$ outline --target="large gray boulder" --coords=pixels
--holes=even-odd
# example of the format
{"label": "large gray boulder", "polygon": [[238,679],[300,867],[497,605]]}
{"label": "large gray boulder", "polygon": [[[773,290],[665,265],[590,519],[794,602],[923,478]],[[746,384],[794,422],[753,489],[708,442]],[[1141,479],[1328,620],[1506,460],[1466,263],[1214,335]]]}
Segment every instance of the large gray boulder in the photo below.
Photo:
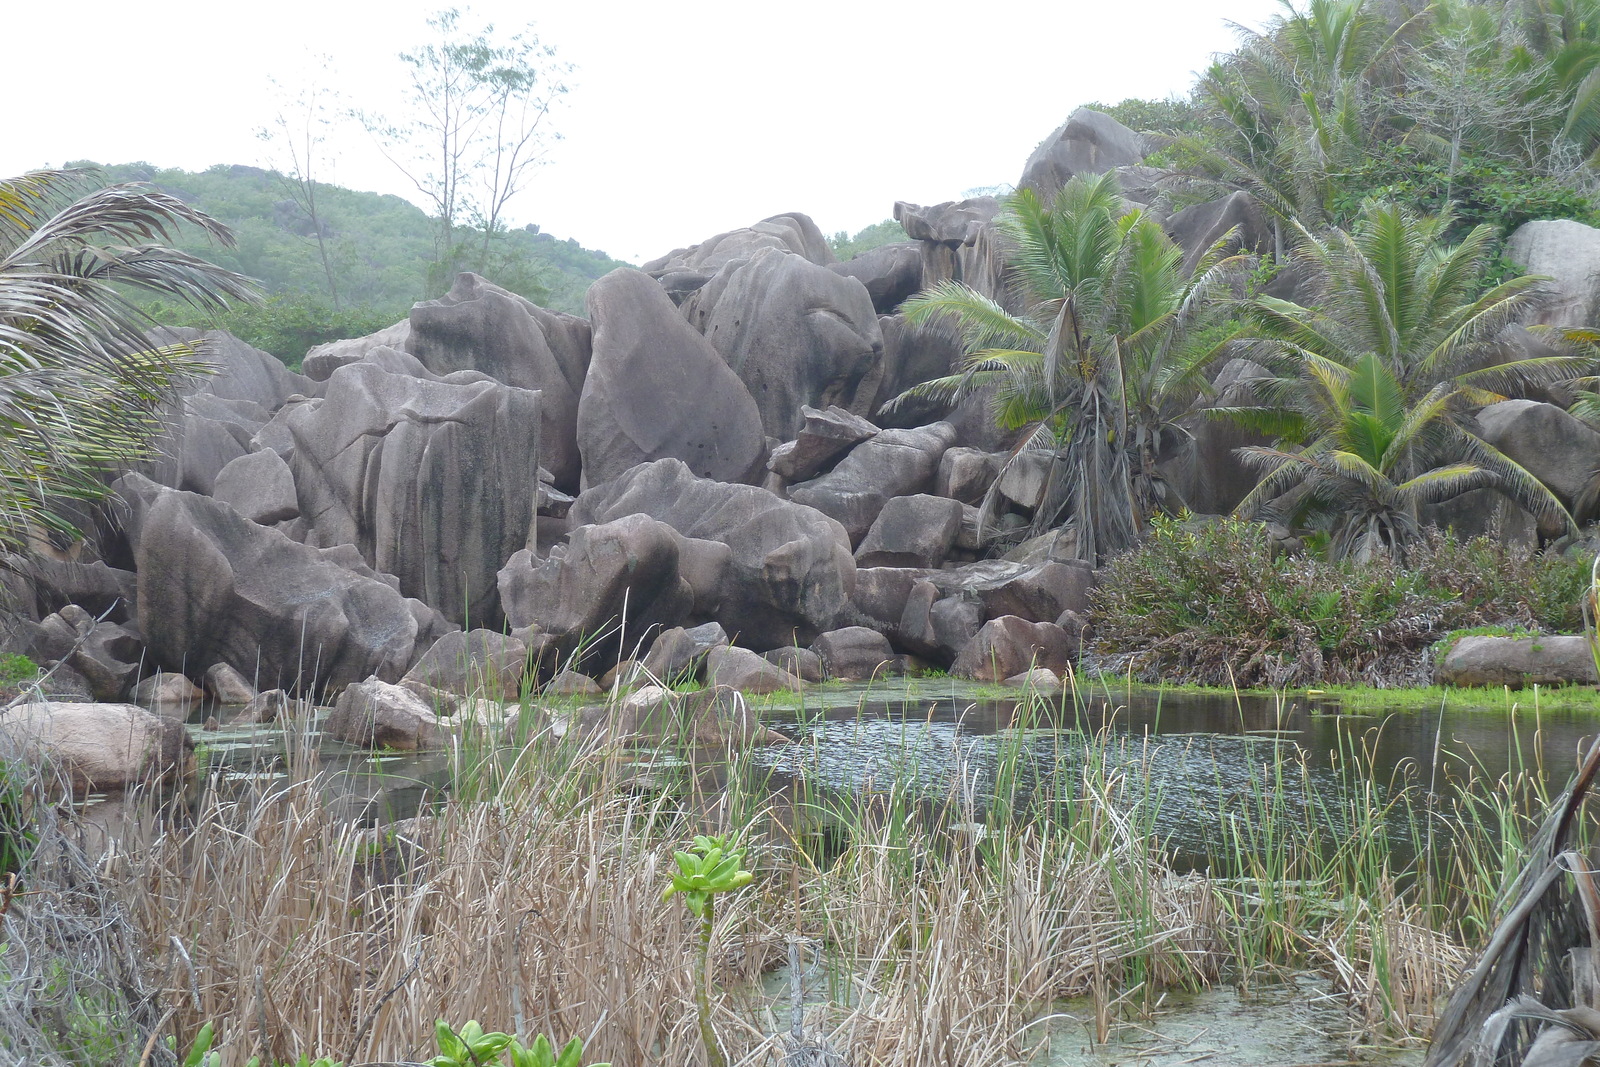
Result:
{"label": "large gray boulder", "polygon": [[763,649],[794,643],[807,644],[819,633],[832,627],[854,588],[855,568],[848,537],[840,525],[814,509],[782,500],[763,489],[699,478],[681,461],[671,459],[640,465],[607,483],[584,492],[572,505],[570,516],[574,523],[605,523],[632,514],[644,514],[671,526],[685,537],[722,542],[731,550],[717,619],[741,643]]}
{"label": "large gray boulder", "polygon": [[1015,616],[1003,616],[987,622],[957,656],[950,670],[952,676],[990,682],[1000,682],[1035,668],[1046,668],[1064,677],[1071,668],[1078,651],[1077,639],[1052,622],[1031,623]]}
{"label": "large gray boulder", "polygon": [[263,525],[271,525],[298,517],[300,513],[298,498],[291,469],[281,456],[269,448],[237,457],[220,470],[215,479],[211,495],[253,521]]}
{"label": "large gray boulder", "polygon": [[336,689],[374,675],[396,680],[449,627],[436,612],[377,578],[359,573],[338,560],[346,554],[338,549],[323,551],[295,542],[277,530],[251,522],[226,505],[199,495],[161,488],[134,474],[118,481],[119,494],[130,507],[129,535],[137,564],[139,623],[153,665],[181,671],[188,664],[225,662],[251,674],[261,686],[313,692]]}
{"label": "large gray boulder", "polygon": [[478,629],[470,632],[455,631],[440,637],[407,673],[402,682],[409,681],[454,695],[467,696],[479,694],[496,701],[515,701],[520,698],[524,673],[528,660],[528,648],[521,640],[495,631]]}
{"label": "large gray boulder", "polygon": [[852,278],[845,277],[795,254],[763,248],[747,258],[729,262],[682,306],[684,315],[704,336],[745,384],[758,407],[765,433],[782,441],[794,437],[803,423],[802,406],[839,405],[860,414],[871,403],[871,394],[859,405],[856,396],[863,382],[876,372],[884,351],[875,309],[864,285]]}
{"label": "large gray boulder", "polygon": [[749,649],[736,646],[725,646],[709,650],[706,663],[706,682],[709,687],[728,687],[742,692],[760,694],[803,689],[803,681]]}
{"label": "large gray boulder", "polygon": [[212,372],[195,380],[185,391],[191,394],[208,394],[222,400],[246,401],[259,405],[268,412],[276,411],[292,394],[311,395],[316,392],[316,385],[305,377],[288,370],[281,361],[267,352],[254,348],[226,331],[216,330],[205,331],[182,327],[161,327],[148,332],[153,344],[167,344],[180,342],[201,344],[201,360],[211,366]]}
{"label": "large gray boulder", "polygon": [[410,320],[401,321],[364,337],[337,340],[313,347],[306,354],[302,362],[302,372],[311,381],[324,382],[340,367],[366,358],[369,352],[380,347],[404,351],[410,334]]}
{"label": "large gray boulder", "polygon": [[854,544],[859,544],[890,498],[930,491],[944,451],[954,443],[956,434],[953,426],[941,422],[913,429],[888,429],[856,447],[829,473],[791,488],[789,494],[792,501],[812,507],[841,522]]}
{"label": "large gray boulder", "polygon": [[807,406],[800,409],[804,420],[796,439],[774,448],[768,460],[768,469],[791,482],[812,479],[831,467],[837,459],[856,445],[876,435],[879,428],[866,420],[835,405],[823,411]]}
{"label": "large gray boulder", "polygon": [[140,666],[146,659],[144,642],[135,631],[113,622],[101,621],[78,604],[69,604],[41,620],[28,653],[39,663],[60,662],[83,677],[92,696],[97,700],[116,701],[124,699],[138,678]]}
{"label": "large gray boulder", "polygon": [[962,504],[950,498],[923,494],[891,498],[885,504],[856,552],[857,567],[938,568],[943,564],[954,544],[962,523]]}
{"label": "large gray boulder", "polygon": [[408,351],[433,373],[443,375],[462,370],[476,370],[514,387],[540,391],[540,463],[554,475],[554,484],[563,491],[577,492],[581,464],[577,441],[577,411],[591,355],[591,325],[577,317],[542,308],[471,273],[461,273],[445,298],[416,304],[411,311]]}
{"label": "large gray boulder", "polygon": [[991,197],[978,197],[926,206],[903,201],[894,203],[893,216],[913,241],[937,243],[955,246],[972,244],[985,227],[999,215],[1001,209],[998,199]]}
{"label": "large gray boulder", "polygon": [[1519,226],[1507,240],[1505,255],[1527,273],[1550,276],[1549,299],[1526,318],[1527,322],[1563,327],[1591,326],[1600,323],[1600,229],[1569,219],[1531,221]]}
{"label": "large gray boulder", "polygon": [[[1180,422],[1191,443],[1186,455],[1181,452],[1159,468],[1190,510],[1202,514],[1229,514],[1260,480],[1260,473],[1241,462],[1237,448],[1272,444],[1270,438],[1232,422],[1210,417],[1201,409]],[[1227,361],[1214,380],[1214,398],[1205,406],[1215,408],[1251,407],[1267,399],[1257,394],[1257,386],[1272,376],[1268,369],[1250,360],[1238,358]]]}
{"label": "large gray boulder", "polygon": [[1569,508],[1593,478],[1600,461],[1600,434],[1581,421],[1554,405],[1527,400],[1513,399],[1489,405],[1477,413],[1478,435],[1519,464],[1553,491]]}
{"label": "large gray boulder", "polygon": [[194,746],[181,721],[166,718],[133,704],[42,702],[25,704],[0,712],[0,755],[17,755],[30,763],[48,766],[63,774],[77,793],[110,792],[163,778],[192,776],[195,770]]}
{"label": "large gray boulder", "polygon": [[794,253],[824,267],[836,261],[824,235],[809,216],[797,212],[769,217],[753,225],[720,234],[684,249],[679,249],[642,265],[642,270],[664,281],[670,276],[692,273],[708,279],[730,261],[748,257],[765,248]]}
{"label": "large gray boulder", "polygon": [[1177,212],[1165,224],[1166,233],[1184,250],[1183,271],[1192,273],[1203,257],[1221,241],[1226,254],[1265,252],[1271,245],[1270,232],[1258,200],[1243,191],[1236,191],[1225,197],[1193,205]]}
{"label": "large gray boulder", "polygon": [[835,680],[871,680],[896,672],[895,656],[889,641],[875,630],[861,626],[850,626],[827,632],[818,636],[809,649],[818,656],[828,677]]}
{"label": "large gray boulder", "polygon": [[578,408],[578,437],[585,488],[609,481],[635,465],[666,458],[681,460],[698,476],[726,482],[745,482],[758,474],[767,452],[760,411],[744,384],[708,341],[683,319],[661,288],[643,272],[621,267],[592,284],[585,299],[594,329],[593,356]]}
{"label": "large gray boulder", "polygon": [[1032,189],[1047,203],[1073,176],[1099,174],[1111,169],[1140,163],[1148,150],[1144,136],[1129,129],[1109,116],[1087,108],[1079,108],[1037,147],[1026,163],[1017,187]]}
{"label": "large gray boulder", "polygon": [[330,737],[343,742],[364,747],[414,751],[437,746],[441,737],[437,716],[425,701],[407,688],[374,678],[370,678],[344,689],[323,725],[324,732]]}
{"label": "large gray boulder", "polygon": [[178,399],[166,415],[162,432],[155,443],[156,458],[140,465],[138,470],[159,483],[184,490],[209,494],[213,492],[216,476],[230,462],[252,451],[252,440],[269,416],[261,405],[250,401],[221,399],[208,393],[198,393]]}
{"label": "large gray boulder", "polygon": [[[568,544],[543,561],[535,560],[527,550],[515,554],[499,574],[503,602],[513,627],[533,626],[567,641],[569,648],[585,639],[596,656],[615,651],[618,642],[638,641],[657,627],[675,627],[688,620],[695,606],[695,590],[679,568],[685,539],[673,527],[646,514],[634,513],[601,523],[579,526],[570,533]],[[704,547],[720,551],[726,568],[727,549],[719,544]],[[713,572],[708,579],[720,586],[719,576]]]}
{"label": "large gray boulder", "polygon": [[1435,684],[1455,686],[1482,686],[1522,688],[1533,685],[1596,684],[1595,664],[1584,636],[1565,636],[1513,637],[1480,635],[1461,638],[1447,651],[1435,670]]}
{"label": "large gray boulder", "polygon": [[295,445],[290,459],[308,545],[354,545],[376,570],[397,576],[402,591],[436,608],[455,622],[498,627],[502,619],[495,574],[508,556],[532,542],[539,453],[539,394],[486,379],[470,381],[426,381],[389,373],[362,362],[335,371],[323,401],[294,406],[284,424]]}
{"label": "large gray boulder", "polygon": [[829,269],[842,276],[856,279],[865,287],[875,309],[881,314],[891,313],[902,303],[922,289],[924,256],[920,243],[914,240],[886,245],[858,254],[848,261],[832,264]]}

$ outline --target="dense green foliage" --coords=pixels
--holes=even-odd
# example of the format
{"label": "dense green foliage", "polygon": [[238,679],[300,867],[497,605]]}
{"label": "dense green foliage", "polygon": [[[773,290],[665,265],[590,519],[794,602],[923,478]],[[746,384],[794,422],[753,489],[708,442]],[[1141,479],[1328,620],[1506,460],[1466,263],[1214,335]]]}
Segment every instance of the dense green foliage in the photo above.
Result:
{"label": "dense green foliage", "polygon": [[959,327],[966,356],[962,372],[915,387],[906,395],[956,399],[990,385],[999,423],[1025,431],[1022,449],[1050,451],[1055,457],[1043,501],[1034,514],[1035,529],[1045,529],[1067,516],[1075,529],[1078,557],[1096,563],[1131,546],[1148,515],[1175,504],[1157,460],[1186,443],[1188,433],[1177,424],[1206,390],[1203,370],[1216,359],[1226,338],[1212,331],[1220,307],[1205,292],[1231,269],[1218,250],[1203,258],[1192,276],[1184,267],[1182,251],[1143,210],[1128,210],[1112,174],[1074,178],[1047,204],[1026,188],[1008,200],[999,229],[1013,250],[1013,266],[1027,306],[1020,314],[958,281],[941,282],[906,302],[903,310],[912,323],[952,318]]}
{"label": "dense green foliage", "polygon": [[885,245],[903,242],[909,239],[902,226],[893,219],[887,219],[862,229],[853,236],[844,231],[839,231],[827,239],[829,246],[839,260],[846,261],[862,253]]}
{"label": "dense green foliage", "polygon": [[68,170],[33,172],[0,182],[0,544],[15,552],[46,532],[75,537],[70,501],[97,501],[108,494],[106,473],[148,457],[151,443],[162,429],[161,412],[188,378],[201,369],[202,347],[183,343],[152,348],[128,293],[159,296],[209,313],[252,294],[247,280],[169,244],[181,225],[226,248],[228,230],[189,204],[143,185],[100,185],[90,173]]}
{"label": "dense green foliage", "polygon": [[1430,529],[1425,532],[1404,567],[1382,557],[1357,565],[1277,551],[1264,526],[1233,519],[1202,523],[1158,517],[1143,545],[1111,563],[1092,597],[1097,652],[1129,657],[1134,675],[1142,680],[1271,687],[1321,683],[1415,684],[1428,678],[1428,647],[1452,631],[1487,624],[1515,625],[1547,632],[1582,631],[1580,600],[1589,578],[1586,562],[1529,552],[1481,537],[1464,542]]}
{"label": "dense green foliage", "polygon": [[[174,245],[258,281],[271,299],[260,309],[235,309],[217,319],[196,316],[167,303],[156,309],[165,324],[221,327],[295,365],[312,344],[340,337],[356,336],[404,318],[412,302],[441,295],[430,289],[428,267],[434,256],[435,226],[422,210],[398,197],[317,184],[318,204],[340,300],[335,309],[309,217],[294,201],[284,177],[257,167],[220,165],[198,173],[137,163],[101,168],[109,181],[145,181],[229,225],[237,243],[231,248],[214,248],[198,232],[178,232]],[[545,306],[581,315],[584,295],[590,282],[621,264],[602,253],[583,249],[573,240],[559,240],[533,226],[497,233],[490,244],[489,279]]]}

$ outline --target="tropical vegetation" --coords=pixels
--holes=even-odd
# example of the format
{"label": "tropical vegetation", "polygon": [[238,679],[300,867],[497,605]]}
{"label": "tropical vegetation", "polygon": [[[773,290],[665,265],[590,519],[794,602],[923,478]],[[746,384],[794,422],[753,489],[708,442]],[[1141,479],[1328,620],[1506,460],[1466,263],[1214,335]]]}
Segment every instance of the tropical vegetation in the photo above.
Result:
{"label": "tropical vegetation", "polygon": [[1131,548],[1150,515],[1182,506],[1158,463],[1188,435],[1178,421],[1209,388],[1203,373],[1224,348],[1210,291],[1239,264],[1213,249],[1192,275],[1182,267],[1183,253],[1153,218],[1122,201],[1114,175],[1072,179],[1048,204],[1027,188],[1010,198],[998,225],[1009,247],[1023,311],[1012,312],[999,300],[956,281],[941,282],[908,301],[902,308],[910,322],[953,321],[967,355],[962,372],[915,387],[907,394],[957,400],[990,386],[998,423],[1022,435],[1011,461],[1027,450],[1048,451],[1053,459],[1045,497],[1033,519],[1038,530],[1071,516],[1079,558],[1096,562]]}
{"label": "tropical vegetation", "polygon": [[183,226],[226,248],[233,241],[227,227],[183,200],[143,184],[105,184],[90,172],[72,169],[37,171],[0,182],[0,546],[15,551],[48,534],[75,536],[75,505],[105,497],[108,472],[146,458],[162,426],[160,413],[186,380],[205,371],[203,346],[189,343],[153,346],[144,334],[152,321],[132,302],[131,292],[158,296],[208,315],[223,312],[232,300],[247,300],[254,291],[244,277],[169,244]]}

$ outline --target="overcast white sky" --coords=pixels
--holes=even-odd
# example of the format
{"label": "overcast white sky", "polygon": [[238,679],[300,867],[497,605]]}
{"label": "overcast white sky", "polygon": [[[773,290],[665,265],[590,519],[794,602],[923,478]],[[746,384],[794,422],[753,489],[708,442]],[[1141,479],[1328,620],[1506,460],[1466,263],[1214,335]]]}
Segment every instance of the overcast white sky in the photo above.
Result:
{"label": "overcast white sky", "polygon": [[[1257,27],[1280,10],[1276,0],[1146,0],[1125,6],[1098,0],[1034,0],[981,4],[871,0],[644,2],[640,0],[566,0],[559,4],[475,0],[470,18],[511,30],[529,23],[578,70],[554,126],[565,136],[510,211],[515,218],[634,263],[781,211],[806,211],[826,232],[855,231],[889,216],[895,199],[929,203],[956,198],[966,189],[1015,181],[1031,149],[1080,103],[1182,93],[1213,54],[1233,46],[1231,21]],[[6,6],[6,80],[12,91],[0,148],[0,174],[83,159],[202,169],[217,163],[265,163],[268,150],[253,136],[274,114],[268,77],[295,84],[318,53],[332,58],[315,76],[367,107],[391,107],[405,78],[395,54],[426,39],[425,18],[442,0],[287,0],[251,5],[192,0],[42,4],[0,0]],[[337,136],[330,181],[402,195],[413,192],[357,127]]]}

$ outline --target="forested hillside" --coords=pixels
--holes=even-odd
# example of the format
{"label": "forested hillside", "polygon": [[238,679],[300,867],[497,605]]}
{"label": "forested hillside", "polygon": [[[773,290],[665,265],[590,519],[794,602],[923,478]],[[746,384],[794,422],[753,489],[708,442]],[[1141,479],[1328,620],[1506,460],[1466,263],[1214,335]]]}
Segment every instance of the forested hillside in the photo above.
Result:
{"label": "forested hillside", "polygon": [[[238,307],[216,323],[289,362],[296,362],[311,345],[337,337],[358,335],[400,319],[415,301],[439,295],[429,291],[429,269],[435,258],[433,224],[421,209],[398,197],[318,183],[316,193],[322,228],[322,249],[310,217],[296,202],[289,183],[277,173],[253,166],[219,165],[198,173],[134,163],[99,167],[108,182],[146,181],[212,215],[233,229],[238,246],[220,249],[199,233],[185,233],[176,245],[259,281],[267,301],[259,307]],[[604,253],[585,249],[572,239],[561,240],[532,226],[496,234],[490,243],[493,280],[544,306],[581,315],[584,295],[589,283],[621,264]],[[173,325],[211,325],[190,309],[151,304],[159,318]],[[331,270],[325,271],[321,254],[325,248]]]}

